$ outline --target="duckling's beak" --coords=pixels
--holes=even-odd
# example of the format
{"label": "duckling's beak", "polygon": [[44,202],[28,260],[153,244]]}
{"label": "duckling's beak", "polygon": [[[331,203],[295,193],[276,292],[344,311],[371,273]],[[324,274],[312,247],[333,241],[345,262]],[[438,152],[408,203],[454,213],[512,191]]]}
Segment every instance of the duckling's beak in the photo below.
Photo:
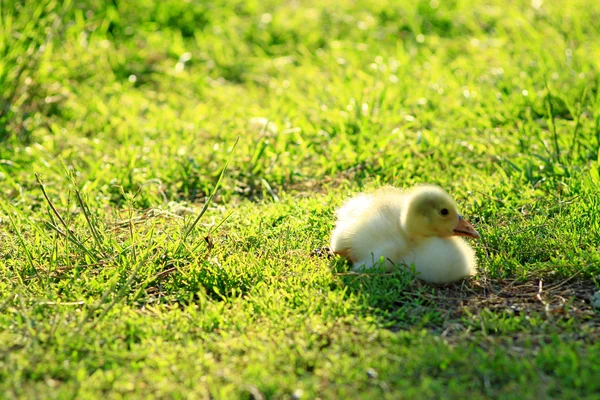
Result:
{"label": "duckling's beak", "polygon": [[459,214],[459,219],[457,227],[454,230],[454,236],[463,236],[470,237],[475,239],[479,239],[480,235],[476,229]]}

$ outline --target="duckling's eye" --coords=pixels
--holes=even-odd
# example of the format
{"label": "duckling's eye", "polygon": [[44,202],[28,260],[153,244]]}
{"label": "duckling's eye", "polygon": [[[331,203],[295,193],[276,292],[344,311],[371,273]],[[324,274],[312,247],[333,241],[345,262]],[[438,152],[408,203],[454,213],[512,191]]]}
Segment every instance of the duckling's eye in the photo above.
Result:
{"label": "duckling's eye", "polygon": [[448,215],[449,212],[448,209],[445,208],[440,211],[441,215],[445,216]]}

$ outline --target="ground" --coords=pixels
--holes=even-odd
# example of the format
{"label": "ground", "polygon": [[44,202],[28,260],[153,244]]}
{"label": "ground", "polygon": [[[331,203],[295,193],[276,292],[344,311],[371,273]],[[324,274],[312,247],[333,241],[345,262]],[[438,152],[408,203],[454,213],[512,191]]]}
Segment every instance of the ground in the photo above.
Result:
{"label": "ground", "polygon": [[[589,300],[600,287],[600,91],[600,14],[595,0],[552,1],[273,1],[29,1],[0,1],[0,265],[0,391],[10,398],[410,398],[594,398],[600,391],[600,313]],[[462,213],[481,232],[481,240],[472,242],[480,262],[477,277],[442,287],[428,286],[406,271],[354,274],[344,261],[314,250],[327,246],[335,209],[353,193],[387,184],[405,187],[422,182],[437,183],[455,196]]]}

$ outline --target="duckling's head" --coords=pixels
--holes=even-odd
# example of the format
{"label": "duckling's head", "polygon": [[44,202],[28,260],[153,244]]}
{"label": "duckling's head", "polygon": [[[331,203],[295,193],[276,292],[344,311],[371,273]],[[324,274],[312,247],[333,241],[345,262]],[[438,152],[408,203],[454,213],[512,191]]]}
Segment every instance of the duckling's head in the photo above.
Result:
{"label": "duckling's head", "polygon": [[479,233],[474,229],[472,225],[462,218],[458,211],[456,203],[451,196],[439,187],[430,185],[422,185],[415,188],[407,194],[401,218],[401,224],[407,234],[416,239],[420,238],[433,237],[468,236],[476,239],[480,237]]}

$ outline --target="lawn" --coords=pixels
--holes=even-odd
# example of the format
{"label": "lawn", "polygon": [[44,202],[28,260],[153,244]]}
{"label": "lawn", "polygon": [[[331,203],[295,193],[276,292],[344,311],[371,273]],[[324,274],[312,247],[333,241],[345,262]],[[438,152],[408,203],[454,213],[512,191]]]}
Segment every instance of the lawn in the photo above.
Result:
{"label": "lawn", "polygon": [[[589,299],[600,287],[600,11],[597,1],[488,0],[416,1],[366,0],[321,1],[229,0],[197,1],[1,0],[0,5],[0,373],[0,392],[7,398],[159,398],[267,399],[594,398],[600,394],[600,310],[594,310]],[[455,196],[461,211],[482,235],[472,243],[479,259],[478,275],[454,285],[431,287],[407,271],[352,273],[348,263],[314,250],[328,246],[336,208],[352,194],[387,184],[406,187],[422,182],[437,183]]]}

